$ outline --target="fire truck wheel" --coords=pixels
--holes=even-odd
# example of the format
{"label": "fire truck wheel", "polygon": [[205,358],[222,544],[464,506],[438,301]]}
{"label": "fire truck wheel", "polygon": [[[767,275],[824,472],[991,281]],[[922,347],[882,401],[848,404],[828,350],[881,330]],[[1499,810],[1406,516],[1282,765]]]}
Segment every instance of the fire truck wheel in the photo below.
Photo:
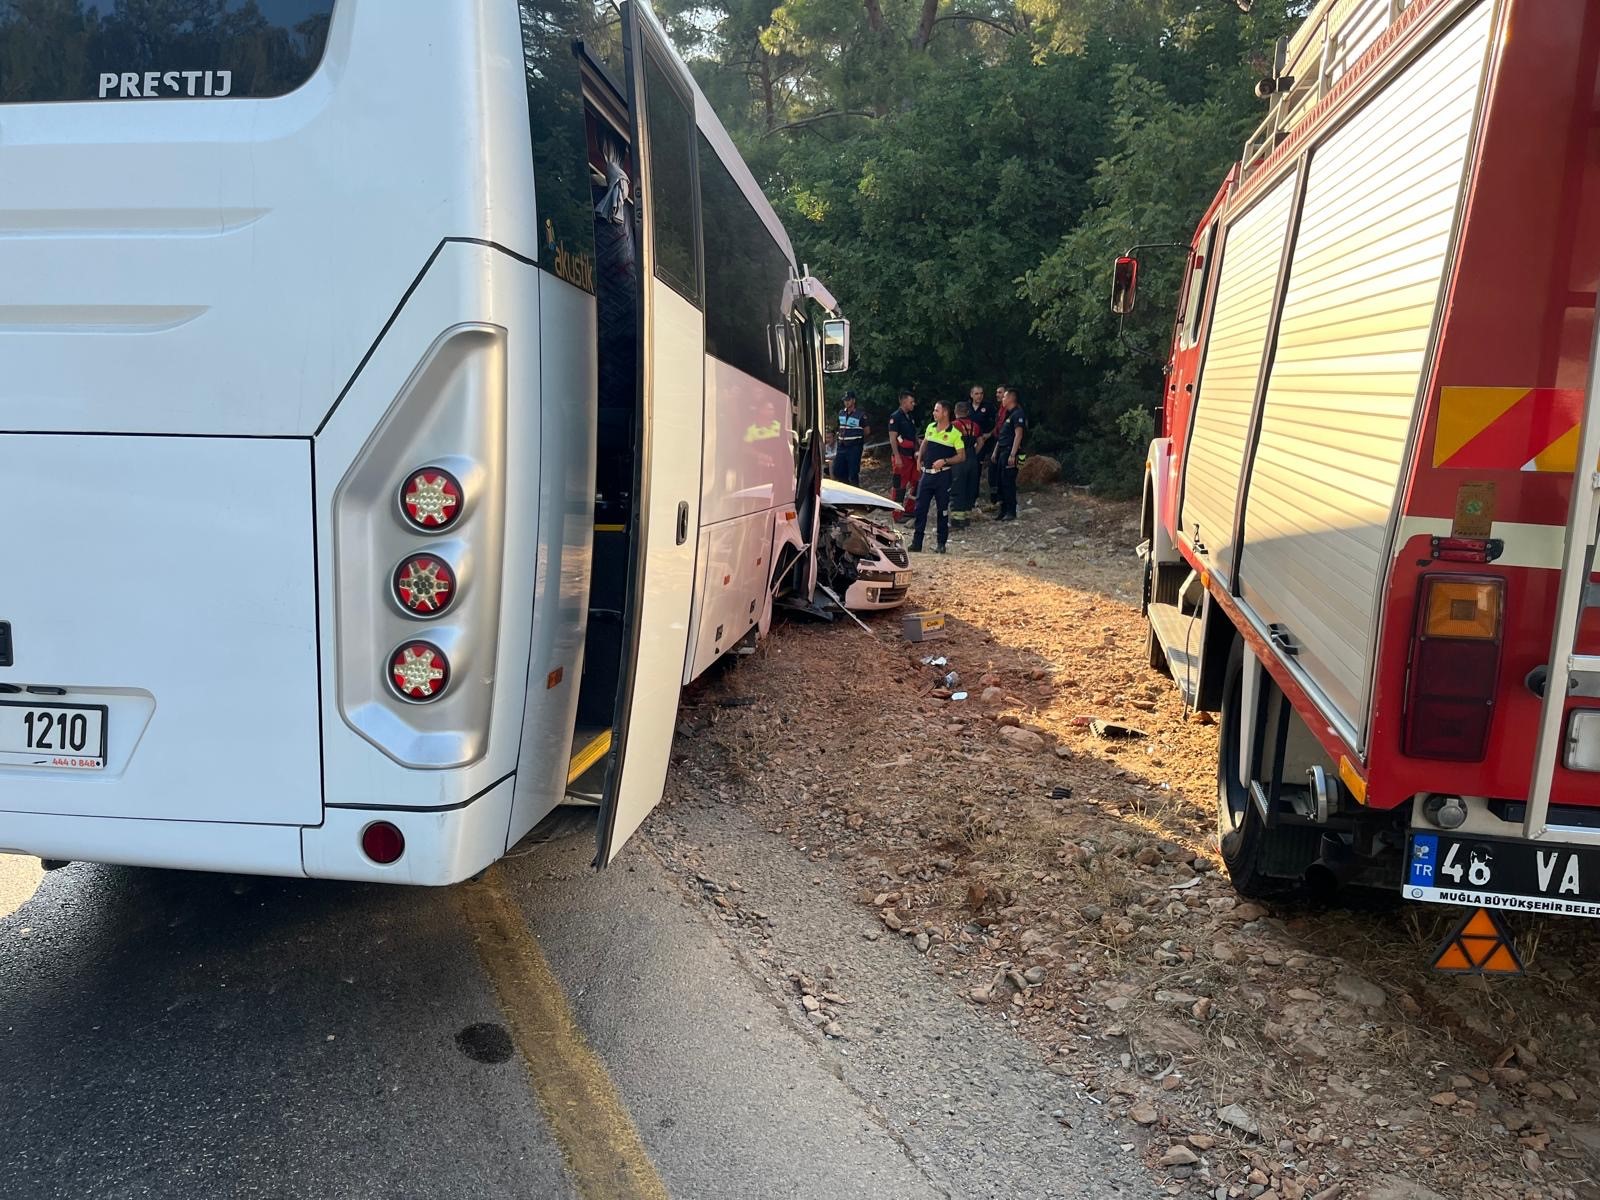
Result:
{"label": "fire truck wheel", "polygon": [[1236,642],[1227,668],[1219,729],[1218,772],[1218,829],[1220,852],[1236,892],[1253,899],[1279,896],[1298,889],[1306,868],[1315,860],[1319,831],[1302,827],[1268,827],[1246,785],[1238,780],[1240,730],[1245,715],[1242,711],[1243,644]]}
{"label": "fire truck wheel", "polygon": [[1170,667],[1165,653],[1153,625],[1149,623],[1148,616],[1149,607],[1155,598],[1155,582],[1156,574],[1152,557],[1146,556],[1145,560],[1143,584],[1143,600],[1141,610],[1147,617],[1147,656],[1150,667],[1157,672],[1170,675]]}

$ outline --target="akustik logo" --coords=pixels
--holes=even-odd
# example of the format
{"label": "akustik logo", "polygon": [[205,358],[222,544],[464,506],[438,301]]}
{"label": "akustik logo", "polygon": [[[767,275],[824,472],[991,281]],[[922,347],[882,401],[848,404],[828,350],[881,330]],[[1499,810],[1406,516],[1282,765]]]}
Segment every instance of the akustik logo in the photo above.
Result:
{"label": "akustik logo", "polygon": [[184,96],[221,98],[232,94],[234,73],[228,70],[210,71],[189,71],[102,73],[99,78],[99,98],[152,98]]}

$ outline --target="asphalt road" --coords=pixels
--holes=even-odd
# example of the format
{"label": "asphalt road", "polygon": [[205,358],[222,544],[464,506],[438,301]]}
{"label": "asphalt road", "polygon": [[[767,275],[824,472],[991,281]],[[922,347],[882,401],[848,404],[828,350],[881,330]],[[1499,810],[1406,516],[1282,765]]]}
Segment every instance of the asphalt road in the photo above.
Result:
{"label": "asphalt road", "polygon": [[1065,1129],[1010,1097],[989,1102],[997,1117],[1052,1139],[1081,1138],[1083,1169],[1016,1190],[1016,1146],[973,1144],[932,1151],[844,1066],[840,1053],[802,1025],[653,852],[635,847],[607,874],[588,871],[588,839],[571,836],[501,863],[484,882],[442,892],[75,866],[41,876],[32,860],[0,857],[0,1198],[192,1197],[445,1198],[604,1196],[906,1198],[991,1194],[984,1179],[1005,1180],[1007,1195],[1129,1196],[1145,1189],[1108,1178],[1100,1133]]}

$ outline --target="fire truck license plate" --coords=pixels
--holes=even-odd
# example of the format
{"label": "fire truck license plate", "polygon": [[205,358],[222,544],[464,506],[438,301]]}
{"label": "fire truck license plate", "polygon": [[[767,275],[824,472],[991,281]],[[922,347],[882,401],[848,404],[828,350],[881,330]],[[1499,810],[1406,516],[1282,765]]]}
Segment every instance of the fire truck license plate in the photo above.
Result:
{"label": "fire truck license plate", "polygon": [[1600,918],[1600,848],[1415,832],[1410,835],[1403,896],[1418,901]]}
{"label": "fire truck license plate", "polygon": [[71,770],[103,770],[105,756],[106,706],[46,705],[17,702],[0,702],[0,764]]}

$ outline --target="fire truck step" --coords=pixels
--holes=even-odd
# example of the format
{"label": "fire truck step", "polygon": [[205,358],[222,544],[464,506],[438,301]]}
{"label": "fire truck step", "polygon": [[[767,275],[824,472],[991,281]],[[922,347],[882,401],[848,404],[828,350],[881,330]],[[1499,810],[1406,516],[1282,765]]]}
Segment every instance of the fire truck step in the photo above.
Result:
{"label": "fire truck step", "polygon": [[1193,707],[1198,695],[1200,657],[1202,645],[1202,632],[1200,618],[1183,612],[1177,604],[1152,603],[1148,609],[1148,620],[1166,655],[1171,674],[1188,706]]}

